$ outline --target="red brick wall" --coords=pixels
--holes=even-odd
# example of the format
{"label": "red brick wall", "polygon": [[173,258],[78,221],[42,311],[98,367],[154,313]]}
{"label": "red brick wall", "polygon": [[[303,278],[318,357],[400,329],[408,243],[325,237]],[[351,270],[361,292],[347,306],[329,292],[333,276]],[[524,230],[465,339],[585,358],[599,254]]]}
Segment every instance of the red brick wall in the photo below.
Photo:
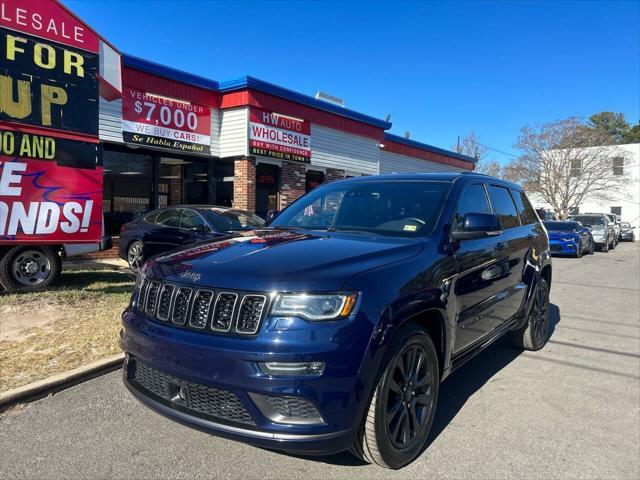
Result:
{"label": "red brick wall", "polygon": [[284,208],[305,193],[306,171],[305,164],[295,162],[283,161],[282,163],[280,187],[280,209]]}
{"label": "red brick wall", "polygon": [[75,257],[71,257],[71,259],[102,259],[117,258],[118,256],[119,241],[119,237],[116,236],[112,237],[113,243],[113,248],[106,250],[86,255],[79,256]]}
{"label": "red brick wall", "polygon": [[170,194],[171,198],[170,199],[171,205],[178,205],[183,203],[182,196],[182,167],[179,165],[172,165],[171,168],[171,176],[176,178],[171,178]]}
{"label": "red brick wall", "polygon": [[327,168],[326,171],[325,175],[325,179],[327,182],[330,181],[338,180],[346,178],[345,177],[345,171],[343,170],[331,168]]}
{"label": "red brick wall", "polygon": [[234,194],[233,207],[244,210],[255,211],[256,183],[256,164],[254,158],[246,157],[235,161],[234,172]]}

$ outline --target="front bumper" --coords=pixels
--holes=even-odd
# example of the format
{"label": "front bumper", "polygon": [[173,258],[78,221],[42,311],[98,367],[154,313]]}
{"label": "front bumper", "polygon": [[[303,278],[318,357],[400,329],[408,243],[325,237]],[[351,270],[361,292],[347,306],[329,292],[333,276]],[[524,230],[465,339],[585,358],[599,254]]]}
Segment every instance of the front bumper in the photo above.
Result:
{"label": "front bumper", "polygon": [[560,255],[564,254],[573,255],[577,253],[578,245],[572,241],[553,240],[551,238],[549,242],[551,254],[560,254]]}
{"label": "front bumper", "polygon": [[[141,402],[161,414],[189,426],[218,435],[269,448],[309,454],[330,454],[348,449],[353,441],[353,432],[368,397],[370,368],[361,368],[372,329],[368,317],[361,313],[344,321],[299,325],[302,320],[288,319],[288,323],[266,318],[258,336],[254,338],[239,338],[191,331],[154,321],[127,310],[123,315],[123,329],[121,345],[127,356],[123,372],[124,382],[128,388]],[[192,382],[198,386],[231,393],[250,417],[250,421],[242,423],[217,416],[203,415],[166,398],[162,398],[143,388],[132,377],[131,366],[140,363],[186,383]],[[323,424],[306,425],[279,423],[269,420],[253,402],[251,393],[275,397],[297,397],[312,403],[322,415]],[[325,373],[314,377],[269,377],[261,372],[256,363],[267,360],[276,362],[325,361]]]}

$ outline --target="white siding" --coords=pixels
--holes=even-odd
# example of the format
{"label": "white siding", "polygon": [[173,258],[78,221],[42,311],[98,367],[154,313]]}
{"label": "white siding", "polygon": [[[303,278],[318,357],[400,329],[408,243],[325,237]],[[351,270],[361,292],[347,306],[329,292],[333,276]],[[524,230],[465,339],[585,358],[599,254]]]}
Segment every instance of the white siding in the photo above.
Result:
{"label": "white siding", "polygon": [[377,140],[366,137],[346,133],[322,126],[311,124],[311,148],[312,152],[311,165],[334,168],[356,173],[367,174],[377,174],[380,154]]}
{"label": "white siding", "polygon": [[380,174],[405,173],[427,173],[448,172],[465,171],[462,169],[449,165],[432,162],[396,153],[382,151],[380,157]]}
{"label": "white siding", "polygon": [[122,130],[122,100],[116,100],[109,102],[100,97],[99,102],[99,138],[103,140],[123,143]]}
{"label": "white siding", "polygon": [[243,155],[248,155],[248,108],[240,108],[238,109],[223,110],[221,114],[220,139],[220,158]]}
{"label": "white siding", "polygon": [[221,122],[221,112],[216,109],[211,109],[211,149],[211,156],[220,156],[220,144]]}

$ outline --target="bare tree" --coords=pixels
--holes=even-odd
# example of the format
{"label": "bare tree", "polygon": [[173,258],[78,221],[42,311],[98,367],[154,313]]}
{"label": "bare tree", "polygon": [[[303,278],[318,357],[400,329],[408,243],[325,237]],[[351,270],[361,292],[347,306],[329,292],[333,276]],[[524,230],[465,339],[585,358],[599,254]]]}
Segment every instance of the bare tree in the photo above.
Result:
{"label": "bare tree", "polygon": [[488,149],[479,143],[479,140],[474,130],[471,133],[462,138],[458,145],[456,147],[456,151],[460,154],[475,158],[477,159],[476,172],[498,177],[502,177],[502,167],[497,160],[488,158]]}
{"label": "bare tree", "polygon": [[522,184],[525,190],[536,195],[549,204],[562,219],[566,219],[572,209],[577,208],[587,197],[604,201],[612,198],[633,181],[628,173],[629,169],[624,167],[629,161],[628,154],[614,145],[611,136],[599,129],[584,128],[584,124],[577,117],[548,123],[535,128],[528,126],[522,128],[516,147],[523,152],[521,156],[507,165],[504,170],[505,177]]}

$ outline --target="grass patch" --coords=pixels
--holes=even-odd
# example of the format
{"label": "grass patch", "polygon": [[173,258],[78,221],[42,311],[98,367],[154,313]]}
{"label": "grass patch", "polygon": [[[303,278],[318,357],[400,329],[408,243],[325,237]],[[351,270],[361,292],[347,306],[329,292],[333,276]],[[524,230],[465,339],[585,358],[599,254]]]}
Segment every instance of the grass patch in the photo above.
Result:
{"label": "grass patch", "polygon": [[120,315],[128,304],[135,280],[132,274],[125,270],[78,270],[63,271],[60,286],[42,292],[32,293],[0,294],[0,386],[0,392],[57,374],[119,352],[117,341],[120,325]]}

